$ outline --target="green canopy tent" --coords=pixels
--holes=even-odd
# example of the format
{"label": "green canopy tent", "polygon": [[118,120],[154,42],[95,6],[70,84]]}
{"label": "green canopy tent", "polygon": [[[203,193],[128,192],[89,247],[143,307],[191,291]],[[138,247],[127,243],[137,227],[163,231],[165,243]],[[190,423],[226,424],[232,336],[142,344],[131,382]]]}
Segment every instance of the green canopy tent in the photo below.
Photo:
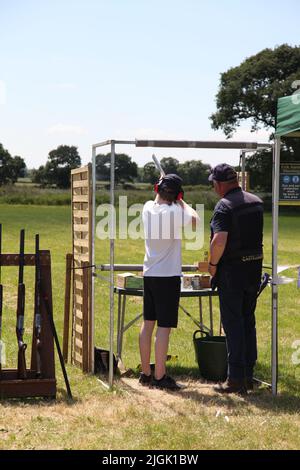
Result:
{"label": "green canopy tent", "polygon": [[273,394],[277,394],[278,370],[278,287],[279,283],[278,272],[278,227],[279,205],[280,169],[281,137],[300,137],[300,94],[293,94],[295,95],[280,98],[278,101],[276,130],[275,135],[275,142],[273,154],[273,189],[272,202],[273,222],[272,245],[272,388]]}
{"label": "green canopy tent", "polygon": [[295,95],[280,98],[278,101],[277,120],[276,133],[276,137],[300,137],[300,94],[293,94]]}

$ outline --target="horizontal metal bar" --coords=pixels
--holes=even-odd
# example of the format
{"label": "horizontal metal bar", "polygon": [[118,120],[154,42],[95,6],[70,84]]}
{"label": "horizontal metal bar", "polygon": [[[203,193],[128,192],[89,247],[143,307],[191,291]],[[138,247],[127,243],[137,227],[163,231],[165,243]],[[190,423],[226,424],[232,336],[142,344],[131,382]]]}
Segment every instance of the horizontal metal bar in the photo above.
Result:
{"label": "horizontal metal bar", "polygon": [[94,144],[92,146],[93,149],[96,149],[97,147],[101,147],[109,145],[113,142],[116,144],[125,145],[135,145],[137,141],[133,140],[118,140],[110,139],[112,140],[108,140]]}
{"label": "horizontal metal bar", "polygon": [[93,274],[92,272],[92,276],[104,281],[108,282],[108,283],[110,282],[110,278],[108,277],[103,276],[98,274],[94,272]]}
{"label": "horizontal metal bar", "polygon": [[[272,149],[274,144],[262,144],[258,143],[257,146],[257,151],[261,151],[267,149]],[[254,152],[255,150],[255,149],[244,149],[242,150],[246,153]]]}
{"label": "horizontal metal bar", "polygon": [[136,140],[136,147],[165,147],[172,148],[200,148],[223,149],[256,149],[260,146],[265,144],[259,144],[256,142],[246,142],[224,141],[198,141],[176,140]]}
{"label": "horizontal metal bar", "polygon": [[108,140],[98,143],[92,145],[92,148],[95,149],[98,147],[100,147],[104,146],[109,145],[111,144],[111,140]]}
{"label": "horizontal metal bar", "polygon": [[92,145],[93,150],[100,147],[111,145],[112,141],[116,144],[123,145],[134,145],[137,147],[154,147],[177,148],[200,148],[223,149],[239,149],[249,151],[272,148],[274,144],[251,142],[225,141],[198,141],[176,140],[142,140],[138,139],[134,140],[117,140],[112,139],[104,141]]}
{"label": "horizontal metal bar", "polygon": [[[114,264],[114,271],[126,271],[124,272],[130,271],[134,271],[139,272],[143,271],[143,265],[141,264]],[[188,272],[194,272],[198,271],[198,265],[182,265],[182,270]],[[110,264],[102,264],[100,265],[96,265],[95,268],[100,270],[103,271],[110,271]]]}

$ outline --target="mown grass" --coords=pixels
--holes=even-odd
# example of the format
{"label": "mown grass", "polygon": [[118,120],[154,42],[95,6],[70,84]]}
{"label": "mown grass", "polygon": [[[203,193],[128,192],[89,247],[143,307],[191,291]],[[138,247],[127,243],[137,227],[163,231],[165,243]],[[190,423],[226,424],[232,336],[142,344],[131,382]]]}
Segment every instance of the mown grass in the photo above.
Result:
{"label": "mown grass", "polygon": [[[71,404],[66,399],[61,371],[57,361],[57,371],[59,391],[57,402],[45,402],[37,400],[13,401],[2,401],[0,405],[0,448],[7,449],[33,448],[130,449],[149,448],[168,449],[280,449],[285,448],[296,449],[300,448],[300,386],[300,365],[292,364],[293,342],[300,339],[299,294],[295,283],[280,287],[279,298],[279,373],[279,397],[275,399],[266,391],[257,392],[245,399],[220,397],[201,389],[187,389],[180,398],[167,394],[145,398],[142,392],[128,390],[117,382],[114,393],[104,391],[95,377],[81,374],[75,367],[67,366],[76,402]],[[57,207],[13,205],[0,205],[0,221],[3,225],[3,252],[14,252],[18,250],[19,229],[26,228],[26,248],[28,252],[34,250],[34,233],[41,233],[41,248],[51,250],[52,262],[54,313],[60,338],[62,338],[65,265],[65,254],[71,250],[70,211],[68,207]],[[7,366],[16,366],[17,344],[15,334],[15,317],[17,282],[17,268],[2,268],[2,281],[4,286],[3,337],[7,347]],[[171,335],[170,353],[178,356],[178,362],[171,367],[171,372],[183,376],[196,378],[198,374],[194,357],[192,338],[195,327],[188,318],[180,314],[179,328]],[[261,296],[257,310],[257,322],[259,349],[259,357],[256,374],[261,378],[270,380],[271,299],[269,287]],[[300,220],[296,214],[283,214],[280,220],[279,264],[300,264]],[[108,348],[108,285],[103,281],[97,281],[96,294],[96,345]],[[116,263],[141,263],[143,259],[143,240],[116,240]],[[139,364],[138,341],[139,322],[124,334],[124,360],[127,367],[134,368]],[[33,270],[25,268],[25,276],[27,297],[26,310],[26,342],[30,342],[33,306]],[[204,250],[208,248],[209,222],[210,211],[205,213],[205,245],[201,252],[183,251],[183,263],[191,263],[202,258]],[[271,215],[265,214],[265,263],[271,263]],[[109,242],[97,240],[96,247],[97,256],[96,263],[109,262]],[[141,300],[132,298],[127,304],[127,320],[131,319],[142,310]],[[182,304],[196,316],[198,311],[197,301],[184,299]],[[218,325],[218,305],[214,300],[215,324]],[[296,270],[284,273],[296,278]]]}

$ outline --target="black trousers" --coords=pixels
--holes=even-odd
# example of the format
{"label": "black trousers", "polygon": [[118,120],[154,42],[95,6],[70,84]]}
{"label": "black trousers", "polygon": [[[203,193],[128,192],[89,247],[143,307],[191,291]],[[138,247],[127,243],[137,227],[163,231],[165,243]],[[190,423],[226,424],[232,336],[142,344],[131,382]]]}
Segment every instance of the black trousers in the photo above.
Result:
{"label": "black trousers", "polygon": [[228,353],[228,377],[235,379],[242,379],[246,377],[253,378],[253,372],[257,357],[257,342],[255,312],[257,300],[257,292],[259,287],[261,276],[261,263],[255,264],[249,271],[248,266],[236,267],[238,266],[224,266],[220,268],[217,278],[218,290],[219,294],[221,318],[226,337]]}

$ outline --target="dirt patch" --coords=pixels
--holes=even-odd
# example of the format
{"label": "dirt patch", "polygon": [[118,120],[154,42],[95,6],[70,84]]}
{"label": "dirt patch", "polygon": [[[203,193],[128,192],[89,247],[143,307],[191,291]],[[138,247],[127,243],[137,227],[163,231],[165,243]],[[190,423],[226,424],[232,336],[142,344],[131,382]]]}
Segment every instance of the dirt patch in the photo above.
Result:
{"label": "dirt patch", "polygon": [[224,397],[213,390],[215,384],[189,379],[178,379],[178,383],[183,386],[179,392],[172,392],[141,386],[136,378],[122,378],[117,383],[121,390],[137,404],[144,406],[151,410],[155,414],[167,416],[174,416],[178,415],[178,411],[186,406],[190,406],[193,402],[197,405],[204,406],[213,414],[217,413],[221,405],[226,408],[230,408],[233,403],[236,404],[244,402],[244,398],[237,396]]}

